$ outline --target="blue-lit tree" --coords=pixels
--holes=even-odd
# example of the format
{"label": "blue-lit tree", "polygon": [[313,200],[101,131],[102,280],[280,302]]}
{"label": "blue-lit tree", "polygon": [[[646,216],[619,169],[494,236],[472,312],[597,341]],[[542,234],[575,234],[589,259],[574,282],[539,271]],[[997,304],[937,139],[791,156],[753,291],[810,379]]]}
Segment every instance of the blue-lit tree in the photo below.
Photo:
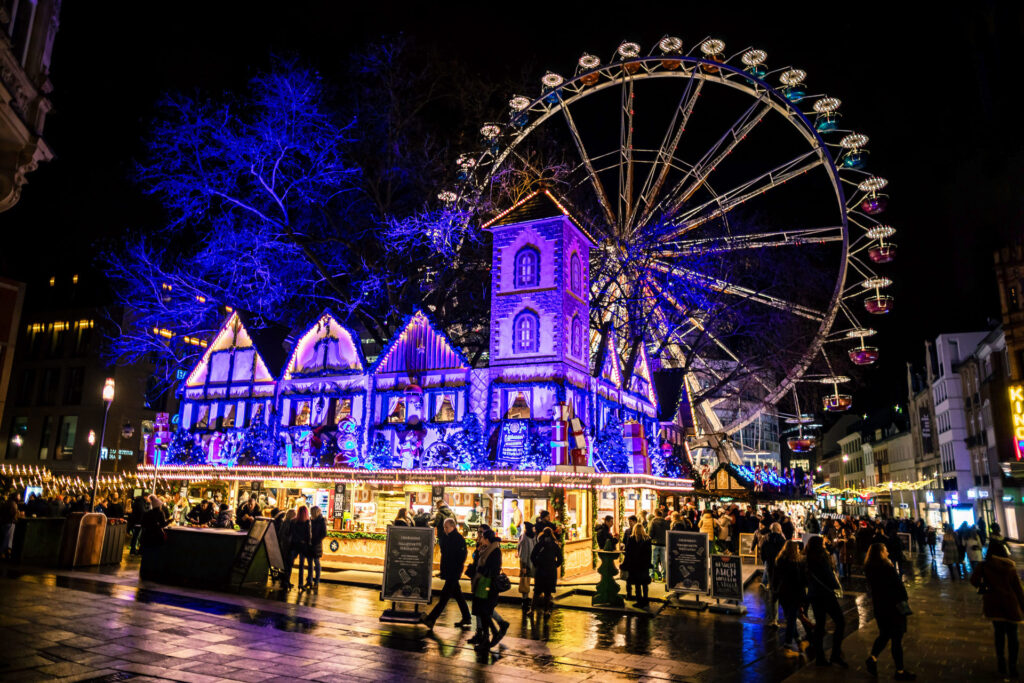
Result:
{"label": "blue-lit tree", "polygon": [[278,440],[273,425],[266,424],[261,418],[249,426],[244,433],[238,451],[239,464],[254,465],[278,465]]}
{"label": "blue-lit tree", "polygon": [[382,433],[376,433],[367,452],[365,459],[361,460],[357,454],[349,464],[354,467],[364,467],[371,470],[391,468],[394,462],[394,452],[387,438]]}
{"label": "blue-lit tree", "polygon": [[520,465],[520,469],[529,470],[544,470],[552,463],[550,433],[546,433],[537,427],[532,427],[528,441],[528,451],[521,461]]}
{"label": "blue-lit tree", "polygon": [[605,426],[599,433],[595,441],[595,459],[598,470],[615,473],[629,472],[628,455],[623,435],[622,426],[618,418],[612,414]]}
{"label": "blue-lit tree", "polygon": [[475,413],[467,412],[460,423],[460,429],[454,431],[450,438],[450,442],[456,454],[459,467],[470,469],[485,469],[491,466],[486,445],[484,441],[483,430],[479,418]]}

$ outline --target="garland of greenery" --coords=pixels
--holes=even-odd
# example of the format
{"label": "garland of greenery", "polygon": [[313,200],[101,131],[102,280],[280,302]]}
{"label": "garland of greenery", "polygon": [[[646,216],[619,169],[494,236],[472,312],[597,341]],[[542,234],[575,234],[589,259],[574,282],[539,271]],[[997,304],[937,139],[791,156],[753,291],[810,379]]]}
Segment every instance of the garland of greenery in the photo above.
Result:
{"label": "garland of greenery", "polygon": [[[564,545],[564,539],[566,519],[566,509],[564,489],[557,488],[552,490],[551,498],[549,500],[549,507],[551,508],[552,516],[556,521],[556,528],[562,528],[562,534],[557,540]],[[565,572],[564,561],[560,568],[560,576],[564,578]]]}

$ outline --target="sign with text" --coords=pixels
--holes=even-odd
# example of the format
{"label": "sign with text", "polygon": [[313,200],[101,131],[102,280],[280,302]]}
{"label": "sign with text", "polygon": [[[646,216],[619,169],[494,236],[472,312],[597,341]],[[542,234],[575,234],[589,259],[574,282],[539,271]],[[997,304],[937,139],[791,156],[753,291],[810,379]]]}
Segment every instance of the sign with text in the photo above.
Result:
{"label": "sign with text", "polygon": [[666,591],[701,593],[708,593],[708,568],[709,546],[707,534],[695,532],[669,531],[667,535],[667,558]]}
{"label": "sign with text", "polygon": [[345,503],[345,484],[336,484],[335,489],[333,503],[333,519],[341,519],[344,517]]}
{"label": "sign with text", "polygon": [[716,598],[732,600],[742,600],[743,594],[741,564],[741,560],[738,556],[724,555],[710,555],[712,593]]}
{"label": "sign with text", "polygon": [[416,527],[388,526],[387,531],[381,596],[381,600],[408,603],[429,603],[431,598],[433,554],[435,531],[432,527]]}
{"label": "sign with text", "polygon": [[529,441],[529,429],[527,423],[521,420],[507,420],[502,423],[500,434],[498,458],[505,464],[519,464],[528,453]]}
{"label": "sign with text", "polygon": [[1017,460],[1024,460],[1024,385],[1020,384],[1010,385],[1008,390],[1014,440],[1014,450]]}

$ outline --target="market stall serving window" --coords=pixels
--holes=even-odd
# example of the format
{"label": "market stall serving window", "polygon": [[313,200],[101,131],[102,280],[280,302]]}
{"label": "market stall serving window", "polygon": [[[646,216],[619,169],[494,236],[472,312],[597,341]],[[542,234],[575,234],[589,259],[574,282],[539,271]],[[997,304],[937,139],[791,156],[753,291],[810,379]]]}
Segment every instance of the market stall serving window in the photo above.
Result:
{"label": "market stall serving window", "polygon": [[591,537],[591,504],[589,492],[584,490],[572,490],[565,493],[565,520],[563,520],[565,527],[566,540],[579,540]]}
{"label": "market stall serving window", "polygon": [[435,399],[437,407],[433,418],[435,422],[452,422],[456,420],[455,405],[455,396],[452,394],[440,394]]}
{"label": "market stall serving window", "polygon": [[505,417],[508,419],[529,419],[531,415],[530,405],[531,401],[531,392],[528,388],[523,390],[509,391],[506,392],[506,403],[509,407]]}

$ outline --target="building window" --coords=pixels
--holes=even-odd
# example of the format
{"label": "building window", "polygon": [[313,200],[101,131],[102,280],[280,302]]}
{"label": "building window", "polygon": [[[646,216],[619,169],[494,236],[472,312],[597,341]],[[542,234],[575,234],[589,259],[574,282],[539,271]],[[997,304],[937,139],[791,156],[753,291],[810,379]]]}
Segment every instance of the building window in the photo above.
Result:
{"label": "building window", "polygon": [[539,275],[540,255],[538,250],[531,246],[526,246],[519,250],[516,255],[514,262],[516,287],[535,287],[539,285]]}
{"label": "building window", "polygon": [[55,457],[58,460],[64,460],[71,459],[74,451],[77,426],[77,416],[62,416]]}
{"label": "building window", "polygon": [[406,407],[404,399],[400,398],[392,398],[387,421],[390,423],[404,423],[406,418]]}
{"label": "building window", "polygon": [[578,358],[582,358],[583,334],[583,327],[579,315],[574,315],[572,319],[570,328],[571,350],[572,355]]}
{"label": "building window", "polygon": [[539,349],[539,318],[537,314],[528,309],[520,312],[514,319],[513,324],[514,337],[513,342],[513,353],[536,353]]}
{"label": "building window", "polygon": [[530,403],[530,392],[526,391],[516,391],[505,417],[508,419],[529,419],[531,416]]}
{"label": "building window", "polygon": [[14,417],[10,432],[10,440],[7,446],[6,459],[11,460],[18,459],[22,448],[27,438],[28,430],[28,417]]}
{"label": "building window", "polygon": [[227,403],[222,406],[221,426],[225,428],[235,426],[236,410],[236,403]]}
{"label": "building window", "polygon": [[198,418],[195,426],[200,429],[206,429],[209,427],[210,409],[210,405],[205,404],[198,406]]}
{"label": "building window", "polygon": [[334,419],[334,423],[338,424],[343,420],[351,416],[352,412],[352,398],[343,398],[337,400],[335,406]]}
{"label": "building window", "polygon": [[56,401],[60,375],[60,369],[51,367],[43,370],[39,399],[38,403],[41,405],[54,405]]}
{"label": "building window", "polygon": [[48,459],[49,453],[49,446],[51,439],[53,423],[53,416],[48,415],[43,418],[42,432],[41,432],[38,456],[40,460],[44,460]]}
{"label": "building window", "polygon": [[298,426],[307,426],[310,424],[311,408],[309,401],[300,401],[295,404],[296,407],[294,412],[293,425]]}
{"label": "building window", "polygon": [[439,398],[437,403],[438,407],[433,418],[435,422],[454,422],[456,417],[454,406],[454,397],[448,394],[444,394]]}
{"label": "building window", "polygon": [[572,291],[578,295],[582,296],[582,269],[580,257],[576,252],[573,252],[570,259],[570,287]]}
{"label": "building window", "polygon": [[69,371],[65,387],[63,404],[68,405],[77,405],[81,404],[82,400],[85,371],[84,367],[71,367]]}

